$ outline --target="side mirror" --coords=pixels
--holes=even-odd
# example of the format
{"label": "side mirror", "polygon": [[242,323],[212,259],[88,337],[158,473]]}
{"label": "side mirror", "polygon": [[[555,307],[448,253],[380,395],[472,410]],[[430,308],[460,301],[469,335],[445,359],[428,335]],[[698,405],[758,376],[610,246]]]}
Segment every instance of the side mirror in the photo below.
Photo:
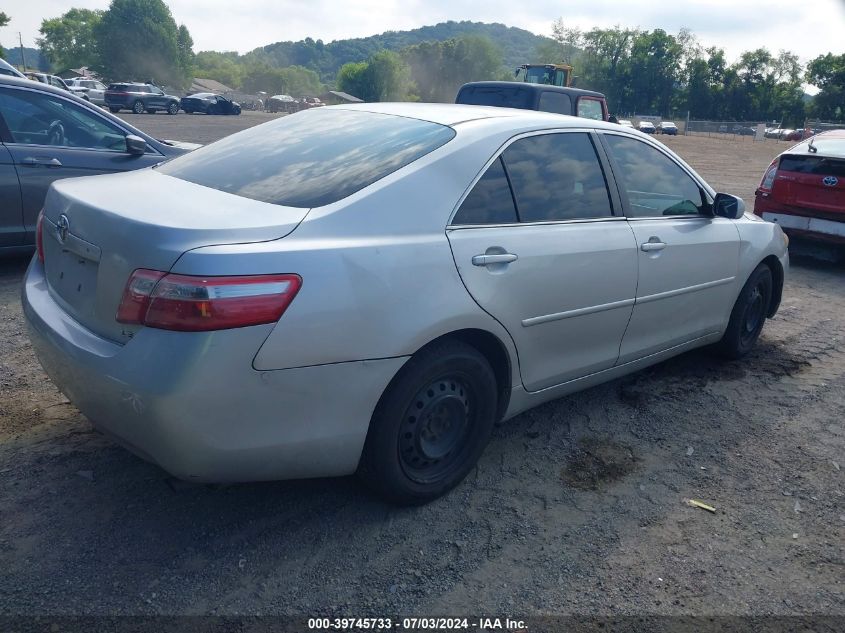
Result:
{"label": "side mirror", "polygon": [[745,202],[740,198],[730,194],[718,193],[714,199],[713,208],[713,212],[715,216],[731,219],[738,219],[742,217],[745,212]]}
{"label": "side mirror", "polygon": [[143,155],[147,149],[147,144],[144,139],[135,135],[127,135],[125,139],[126,143],[126,152],[133,155]]}

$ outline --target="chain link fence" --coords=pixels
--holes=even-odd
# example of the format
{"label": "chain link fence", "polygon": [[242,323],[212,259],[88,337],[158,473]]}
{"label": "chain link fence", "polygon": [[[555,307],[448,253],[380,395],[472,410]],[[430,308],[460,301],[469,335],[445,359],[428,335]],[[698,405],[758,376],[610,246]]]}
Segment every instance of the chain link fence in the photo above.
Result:
{"label": "chain link fence", "polygon": [[[685,122],[683,134],[690,136],[703,136],[735,140],[754,141],[757,134],[758,125],[763,124],[765,130],[781,129],[778,123],[767,123],[759,121],[724,121],[702,120],[690,120]],[[766,137],[782,140],[779,134]]]}
{"label": "chain link fence", "polygon": [[824,122],[817,120],[806,119],[804,128],[811,131],[816,134],[826,131],[841,129],[845,129],[845,122],[841,123]]}

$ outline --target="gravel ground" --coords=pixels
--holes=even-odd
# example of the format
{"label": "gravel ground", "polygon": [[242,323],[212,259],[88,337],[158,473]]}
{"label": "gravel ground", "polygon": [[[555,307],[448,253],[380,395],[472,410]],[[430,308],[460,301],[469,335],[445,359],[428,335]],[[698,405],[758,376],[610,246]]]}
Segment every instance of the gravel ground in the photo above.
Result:
{"label": "gravel ground", "polygon": [[[19,304],[23,260],[0,263],[0,614],[336,614],[379,615],[418,613],[781,615],[821,614],[845,616],[845,498],[842,493],[845,456],[845,269],[832,253],[798,243],[780,314],[768,323],[756,350],[742,361],[722,362],[703,350],[689,353],[647,370],[539,407],[500,426],[475,471],[453,493],[423,508],[403,509],[383,505],[348,479],[227,486],[193,486],[176,481],[99,435],[50,383],[36,362],[26,337]],[[736,192],[750,201],[760,173],[785,145],[681,137],[665,139],[718,189]],[[151,115],[124,117],[159,137],[206,142],[269,117],[247,112],[239,118]],[[691,497],[716,506],[715,515],[683,503]]]}

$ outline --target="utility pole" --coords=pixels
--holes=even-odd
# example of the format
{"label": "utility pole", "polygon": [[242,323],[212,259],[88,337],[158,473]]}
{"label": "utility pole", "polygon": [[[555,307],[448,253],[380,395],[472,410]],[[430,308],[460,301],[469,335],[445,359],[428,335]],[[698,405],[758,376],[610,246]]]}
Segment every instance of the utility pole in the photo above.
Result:
{"label": "utility pole", "polygon": [[22,42],[22,37],[20,31],[19,33],[19,41],[21,57],[22,64],[24,72],[26,72],[27,68],[25,58],[24,50]]}

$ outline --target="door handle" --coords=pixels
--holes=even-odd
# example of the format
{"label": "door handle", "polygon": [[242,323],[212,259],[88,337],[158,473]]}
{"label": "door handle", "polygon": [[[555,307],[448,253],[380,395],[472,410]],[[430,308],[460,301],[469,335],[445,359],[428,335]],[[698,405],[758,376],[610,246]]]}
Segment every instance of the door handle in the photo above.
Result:
{"label": "door handle", "polygon": [[476,266],[486,266],[496,264],[506,264],[517,260],[519,256],[509,253],[503,253],[499,254],[488,254],[476,255],[472,257],[472,264]]}
{"label": "door handle", "polygon": [[22,160],[22,164],[29,166],[37,166],[42,165],[48,167],[61,167],[62,165],[61,161],[55,157],[51,158],[43,157],[27,157]]}
{"label": "door handle", "polygon": [[653,237],[647,242],[641,244],[641,250],[645,252],[649,252],[658,251],[662,250],[666,248],[667,244],[661,241],[657,238]]}

